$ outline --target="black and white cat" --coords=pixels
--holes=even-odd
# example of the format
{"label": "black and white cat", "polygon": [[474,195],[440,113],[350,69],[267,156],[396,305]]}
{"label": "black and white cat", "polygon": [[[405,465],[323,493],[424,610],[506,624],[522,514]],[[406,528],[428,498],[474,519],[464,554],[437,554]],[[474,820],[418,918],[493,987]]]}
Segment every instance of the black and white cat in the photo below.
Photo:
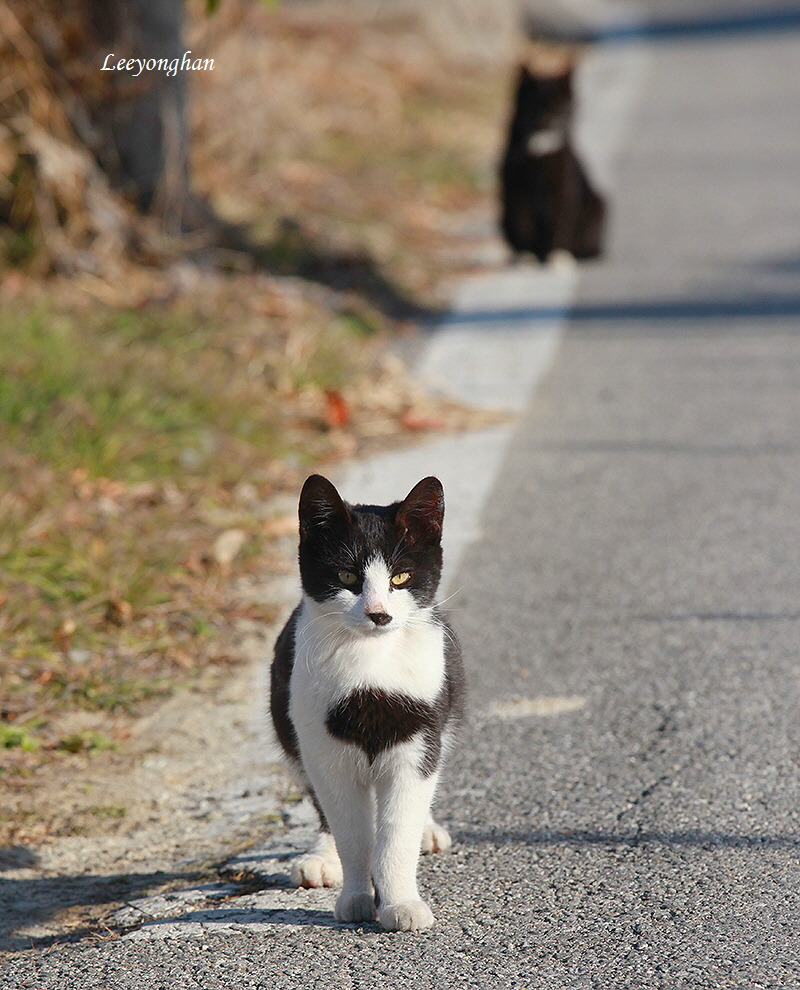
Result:
{"label": "black and white cat", "polygon": [[430,810],[442,762],[463,714],[465,688],[461,653],[455,634],[434,601],[442,568],[441,537],[445,502],[441,483],[431,476],[420,481],[403,501],[386,506],[352,505],[344,502],[331,482],[314,474],[304,484],[299,501],[301,600],[277,640],[271,678],[271,711],[278,739],[308,788],[320,817],[321,831],[312,850],[295,861],[291,880],[301,886],[343,885],[335,907],[335,917],[342,922],[378,921],[387,931],[426,928],[434,922],[432,911],[418,893],[416,877],[419,852],[446,851],[451,845],[449,834],[431,818]]}
{"label": "black and white cat", "polygon": [[581,259],[595,257],[601,253],[606,206],[603,198],[596,192],[572,146],[571,127],[574,105],[571,69],[556,75],[538,74],[523,65],[520,69],[507,143],[500,170],[501,226],[504,238],[515,253],[531,252],[541,261],[561,261],[568,258]]}

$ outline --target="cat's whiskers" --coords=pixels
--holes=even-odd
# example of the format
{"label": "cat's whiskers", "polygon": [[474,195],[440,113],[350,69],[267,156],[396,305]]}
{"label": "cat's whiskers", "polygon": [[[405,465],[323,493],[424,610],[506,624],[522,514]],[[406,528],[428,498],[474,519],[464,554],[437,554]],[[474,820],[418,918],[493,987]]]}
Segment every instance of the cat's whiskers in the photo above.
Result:
{"label": "cat's whiskers", "polygon": [[325,638],[320,645],[323,656],[329,655],[335,652],[337,648],[343,644],[348,639],[346,630],[340,628],[336,628],[327,634]]}
{"label": "cat's whiskers", "polygon": [[[429,626],[431,621],[430,614],[435,611],[438,607],[437,605],[432,605],[425,608],[418,609],[417,612],[406,617],[405,623],[408,628],[419,628]],[[445,641],[450,643],[455,649],[460,651],[460,646],[457,638],[454,632],[446,621],[442,621],[438,624],[442,630]]]}
{"label": "cat's whiskers", "polygon": [[397,562],[407,550],[408,546],[408,542],[405,536],[402,536],[394,548],[389,563],[393,569]]}
{"label": "cat's whiskers", "polygon": [[350,566],[357,567],[358,563],[356,555],[352,546],[346,541],[343,539],[339,541],[339,546],[342,551],[342,563]]}
{"label": "cat's whiskers", "polygon": [[457,588],[452,594],[429,607],[432,609],[437,609],[443,606],[449,602],[459,594],[464,588]]}
{"label": "cat's whiskers", "polygon": [[317,636],[317,629],[312,628],[317,624],[327,619],[335,617],[341,617],[342,613],[338,610],[333,610],[328,612],[322,613],[307,620],[300,631],[300,636],[304,639],[311,635]]}
{"label": "cat's whiskers", "polygon": [[460,644],[454,632],[449,625],[444,625],[444,631],[445,641],[449,641],[456,651],[460,651]]}
{"label": "cat's whiskers", "polygon": [[321,639],[317,640],[314,644],[315,650],[320,656],[325,657],[329,656],[339,646],[346,640],[346,631],[339,626],[335,626],[325,632]]}
{"label": "cat's whiskers", "polygon": [[409,616],[409,621],[416,622],[426,623],[430,621],[430,616],[438,611],[464,589],[458,588],[452,594],[438,602],[434,602],[430,605],[426,606],[417,606],[416,611]]}
{"label": "cat's whiskers", "polygon": [[341,616],[341,612],[337,610],[333,610],[319,614],[309,619],[298,630],[296,646],[299,660],[303,663],[306,670],[312,672],[311,655],[321,651],[323,655],[333,652],[345,640],[345,634],[341,627],[336,625],[323,631],[321,639],[315,625],[323,620]]}

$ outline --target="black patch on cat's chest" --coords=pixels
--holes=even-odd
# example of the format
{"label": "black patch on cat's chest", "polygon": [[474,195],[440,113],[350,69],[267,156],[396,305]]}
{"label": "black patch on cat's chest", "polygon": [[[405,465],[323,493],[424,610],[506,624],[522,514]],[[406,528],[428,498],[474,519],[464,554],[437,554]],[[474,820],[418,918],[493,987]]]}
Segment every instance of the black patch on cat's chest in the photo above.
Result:
{"label": "black patch on cat's chest", "polygon": [[388,693],[380,690],[360,690],[341,700],[329,710],[326,719],[326,728],[333,737],[360,746],[371,764],[380,753],[396,745],[407,741],[421,731],[425,739],[425,752],[419,771],[427,777],[437,768],[441,747],[440,731],[446,716],[440,704],[430,704],[404,695]]}

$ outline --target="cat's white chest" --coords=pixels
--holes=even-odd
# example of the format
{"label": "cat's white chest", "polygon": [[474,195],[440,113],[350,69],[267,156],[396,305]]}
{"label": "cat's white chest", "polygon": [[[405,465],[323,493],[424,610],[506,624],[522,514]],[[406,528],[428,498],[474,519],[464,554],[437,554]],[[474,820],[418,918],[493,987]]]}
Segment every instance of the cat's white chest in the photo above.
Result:
{"label": "cat's white chest", "polygon": [[527,152],[534,157],[543,157],[557,152],[565,148],[566,138],[564,132],[556,128],[549,128],[535,131],[529,137],[526,144]]}
{"label": "cat's white chest", "polygon": [[439,624],[426,618],[422,618],[390,632],[375,629],[375,635],[356,634],[341,627],[336,616],[316,615],[306,602],[299,616],[295,636],[295,658],[292,675],[292,696],[294,701],[303,696],[316,698],[325,711],[334,702],[358,690],[371,689],[392,694],[402,694],[424,701],[433,701],[441,689],[444,678],[444,630]]}

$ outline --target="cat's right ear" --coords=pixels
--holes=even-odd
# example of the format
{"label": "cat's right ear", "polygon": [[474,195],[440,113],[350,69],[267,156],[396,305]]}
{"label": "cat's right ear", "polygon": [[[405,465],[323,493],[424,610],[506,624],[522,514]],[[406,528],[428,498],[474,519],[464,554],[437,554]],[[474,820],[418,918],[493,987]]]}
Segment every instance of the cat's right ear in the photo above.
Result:
{"label": "cat's right ear", "polygon": [[350,512],[333,484],[323,476],[314,474],[307,479],[302,488],[299,503],[300,537],[304,538],[316,528],[328,526],[338,520],[347,525],[351,519]]}

